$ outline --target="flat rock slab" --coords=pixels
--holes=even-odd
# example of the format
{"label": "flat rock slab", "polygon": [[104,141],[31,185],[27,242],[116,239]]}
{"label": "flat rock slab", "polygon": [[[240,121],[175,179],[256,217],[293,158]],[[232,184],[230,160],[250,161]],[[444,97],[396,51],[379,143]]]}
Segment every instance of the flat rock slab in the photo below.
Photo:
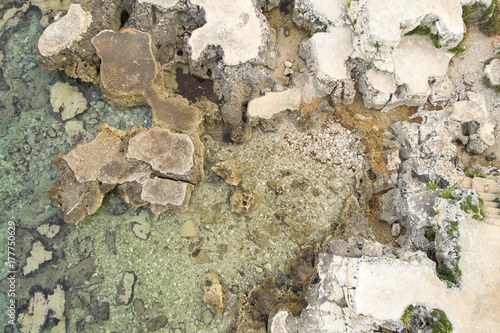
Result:
{"label": "flat rock slab", "polygon": [[449,61],[452,55],[443,48],[439,49],[435,47],[428,36],[418,35],[411,35],[403,38],[398,46],[393,52],[393,56],[396,80],[398,84],[406,84],[412,94],[424,94],[426,100],[430,92],[429,79],[435,77],[442,77],[447,73]]}
{"label": "flat rock slab", "polygon": [[80,4],[71,4],[66,15],[61,18],[46,28],[42,34],[38,42],[38,49],[41,55],[45,57],[52,56],[69,47],[74,43],[82,39],[82,35],[86,32],[92,22],[92,15],[83,10]]}
{"label": "flat rock slab", "polygon": [[290,89],[280,92],[266,92],[265,96],[260,97],[250,101],[248,105],[248,115],[251,117],[257,117],[265,119],[270,119],[277,113],[287,110],[295,110],[299,109],[302,100],[300,92],[297,88]]}
{"label": "flat rock slab", "polygon": [[113,99],[122,101],[125,104],[134,104],[135,102],[142,101],[145,94],[152,89],[153,81],[157,74],[156,63],[151,48],[151,38],[149,34],[132,28],[128,28],[117,32],[110,30],[104,30],[93,38],[92,42],[96,49],[99,56],[102,60],[100,70],[100,80],[103,91],[109,95]]}
{"label": "flat rock slab", "polygon": [[194,166],[194,146],[192,141],[189,136],[182,134],[172,133],[168,130],[157,127],[153,127],[150,129],[140,133],[129,140],[126,156],[129,161],[134,160],[148,163],[154,170],[159,172],[162,176],[175,179],[180,179],[186,181],[191,181],[190,175]]}
{"label": "flat rock slab", "polygon": [[108,126],[103,126],[97,134],[94,140],[77,145],[66,155],[63,158],[74,172],[76,177],[79,182],[93,181],[98,180],[103,183],[112,184],[119,184],[136,180],[143,174],[150,172],[148,165],[127,161],[124,154],[125,140],[121,140],[126,137],[126,132],[122,131],[116,130]]}
{"label": "flat rock slab", "polygon": [[346,61],[352,54],[354,50],[351,30],[347,27],[334,27],[328,32],[315,33],[308,41],[310,45],[312,56],[312,61],[314,61],[316,70],[316,74],[319,79],[325,82],[330,82],[338,80],[344,80],[347,76]]}
{"label": "flat rock slab", "polygon": [[47,192],[47,197],[64,212],[66,222],[77,223],[87,216],[93,214],[101,206],[104,195],[114,188],[118,186],[126,201],[138,207],[151,203],[151,210],[157,215],[169,209],[185,211],[194,185],[203,178],[203,149],[195,146],[190,136],[172,132],[166,129],[155,126],[147,130],[141,127],[126,131],[118,130],[103,124],[98,132],[94,140],[75,146],[67,155],[58,157],[53,161],[61,171],[60,179]]}
{"label": "flat rock slab", "polygon": [[365,35],[370,38],[373,42],[377,41],[382,44],[390,46],[396,46],[401,39],[402,29],[403,27],[403,34],[412,30],[418,26],[429,16],[434,17],[439,34],[450,47],[454,47],[463,37],[464,31],[464,27],[462,19],[462,6],[460,0],[446,0],[442,1],[424,0],[420,1],[406,0],[360,0],[360,7],[365,10],[360,11],[361,17],[358,22],[368,22],[364,27]]}
{"label": "flat rock slab", "polygon": [[262,16],[258,16],[252,0],[224,0],[220,1],[202,0],[191,0],[192,4],[200,6],[205,10],[205,15],[207,22],[204,26],[194,31],[188,41],[192,49],[191,58],[196,61],[208,45],[220,45],[224,52],[224,62],[228,65],[237,65],[248,61],[257,58],[259,54],[259,49],[265,45],[265,41],[267,34],[267,29]]}
{"label": "flat rock slab", "polygon": [[143,187],[141,197],[144,201],[151,203],[151,210],[154,214],[158,215],[169,209],[174,209],[178,211],[183,212],[187,210],[187,205],[194,187],[194,185],[184,182],[166,179],[155,177],[156,178],[148,179],[143,183]]}

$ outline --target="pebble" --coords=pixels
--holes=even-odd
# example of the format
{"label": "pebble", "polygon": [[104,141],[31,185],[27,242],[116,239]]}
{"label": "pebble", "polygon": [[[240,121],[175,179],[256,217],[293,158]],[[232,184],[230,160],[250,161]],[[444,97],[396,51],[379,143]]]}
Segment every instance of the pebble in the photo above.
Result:
{"label": "pebble", "polygon": [[207,309],[207,310],[203,312],[203,320],[206,325],[210,325],[213,319],[213,316],[210,310]]}
{"label": "pebble", "polygon": [[289,61],[284,61],[284,64],[285,68],[291,68],[292,67],[292,63]]}
{"label": "pebble", "polygon": [[285,68],[283,74],[283,75],[287,76],[293,74],[293,70],[289,68]]}
{"label": "pebble", "polygon": [[180,228],[180,232],[181,236],[187,238],[194,237],[198,235],[198,231],[196,226],[194,222],[191,220],[187,220]]}
{"label": "pebble", "polygon": [[401,231],[401,225],[398,223],[393,223],[391,226],[391,235],[394,237],[398,237],[400,235]]}

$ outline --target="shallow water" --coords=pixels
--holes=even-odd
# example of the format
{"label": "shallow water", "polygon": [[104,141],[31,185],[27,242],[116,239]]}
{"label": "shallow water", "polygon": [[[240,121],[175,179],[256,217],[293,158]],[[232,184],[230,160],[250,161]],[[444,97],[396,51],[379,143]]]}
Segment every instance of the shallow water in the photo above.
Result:
{"label": "shallow water", "polygon": [[[51,161],[54,156],[67,153],[71,149],[60,115],[51,109],[48,89],[58,80],[78,87],[88,101],[86,112],[75,117],[83,122],[85,131],[82,141],[91,140],[102,122],[123,130],[151,125],[151,113],[148,107],[127,109],[111,105],[96,86],[75,81],[58,72],[46,70],[37,65],[34,55],[37,40],[44,29],[38,24],[42,14],[34,7],[24,14],[21,23],[3,34],[0,45],[4,56],[2,67],[4,84],[0,84],[0,100],[4,117],[0,131],[0,178],[1,250],[6,254],[7,221],[12,220],[17,225],[16,243],[17,265],[24,264],[34,240],[41,240],[47,250],[53,251],[53,259],[28,276],[17,275],[17,305],[20,310],[28,304],[31,290],[52,290],[57,282],[65,285],[67,326],[69,332],[128,331],[147,331],[147,322],[163,314],[168,318],[168,325],[161,330],[178,329],[193,332],[227,332],[236,325],[238,293],[228,292],[228,305],[222,317],[203,302],[202,276],[209,271],[218,272],[227,287],[237,286],[238,292],[246,292],[269,275],[273,275],[278,283],[284,283],[286,259],[295,252],[299,245],[320,242],[334,228],[344,201],[353,192],[355,172],[362,168],[361,145],[358,137],[332,120],[321,121],[316,128],[301,133],[285,116],[276,132],[264,133],[258,128],[249,144],[236,145],[222,141],[222,129],[213,129],[201,137],[206,146],[205,179],[194,190],[187,213],[167,212],[159,216],[152,215],[148,209],[137,209],[125,203],[118,193],[112,193],[99,211],[76,226],[66,224],[61,220],[62,214],[45,197],[45,192],[57,179],[59,173]],[[236,159],[246,166],[240,189],[254,194],[256,201],[248,214],[232,213],[229,198],[236,188],[228,185],[210,170],[211,165],[227,159]],[[66,271],[88,256],[97,257],[97,267],[91,278],[81,286],[70,288],[63,282]],[[139,315],[132,304],[116,305],[116,294],[123,272],[132,271],[137,278],[134,291],[134,300],[143,300],[146,312]],[[109,320],[98,319],[87,305],[91,298],[110,303]],[[35,227],[47,222],[60,225],[62,230],[51,241],[37,231]],[[132,229],[138,220],[151,224],[151,235],[145,240],[136,237]],[[194,221],[199,235],[191,238],[181,238],[179,227],[188,220]],[[297,231],[284,222],[287,216],[311,232]],[[10,269],[2,265],[0,279],[4,278]],[[202,316],[207,310],[213,318],[210,323]],[[4,311],[0,315],[0,322],[7,322]],[[8,301],[2,292],[2,305]],[[6,291],[4,279],[1,291]]]}

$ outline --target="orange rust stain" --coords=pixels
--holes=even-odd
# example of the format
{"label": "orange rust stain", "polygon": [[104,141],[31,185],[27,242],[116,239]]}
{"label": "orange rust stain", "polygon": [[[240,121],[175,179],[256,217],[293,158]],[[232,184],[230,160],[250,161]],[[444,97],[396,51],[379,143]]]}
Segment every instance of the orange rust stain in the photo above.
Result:
{"label": "orange rust stain", "polygon": [[135,34],[138,32],[136,31],[135,31],[131,28],[127,28],[122,30],[121,29],[120,33],[124,33]]}

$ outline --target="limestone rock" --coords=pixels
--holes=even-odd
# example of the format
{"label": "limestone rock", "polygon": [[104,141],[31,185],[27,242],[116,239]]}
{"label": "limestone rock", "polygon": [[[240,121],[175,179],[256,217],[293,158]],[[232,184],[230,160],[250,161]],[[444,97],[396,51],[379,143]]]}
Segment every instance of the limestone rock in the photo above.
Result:
{"label": "limestone rock", "polygon": [[441,102],[449,100],[453,92],[453,84],[451,80],[446,76],[442,77],[437,77],[430,80],[431,92],[429,99],[431,103]]}
{"label": "limestone rock", "polygon": [[50,88],[50,101],[54,112],[60,113],[62,120],[66,120],[74,118],[77,115],[82,113],[86,110],[87,106],[87,101],[79,90],[76,86],[71,86],[65,82],[57,82],[52,86]]}
{"label": "limestone rock", "polygon": [[189,221],[184,222],[180,228],[180,233],[181,237],[189,238],[194,237],[195,237],[198,235],[198,231],[196,226],[194,222],[191,220],[187,220]]}
{"label": "limestone rock", "polygon": [[66,332],[66,325],[65,327],[66,320],[64,315],[65,307],[65,293],[61,285],[57,285],[53,291],[46,294],[42,292],[35,292],[33,296],[30,300],[26,311],[20,313],[18,319],[20,326],[20,332],[27,333],[41,332],[47,321],[58,323],[53,327],[51,328],[52,332]]}
{"label": "limestone rock", "polygon": [[101,60],[100,75],[100,82],[104,93],[112,99],[126,105],[144,104],[146,94],[153,94],[151,91],[153,85],[153,81],[157,75],[157,70],[156,63],[151,48],[151,38],[149,34],[132,28],[122,29],[119,33],[109,30],[104,30],[97,35],[92,40],[92,44],[94,45]]}
{"label": "limestone rock", "polygon": [[230,199],[230,200],[232,207],[232,212],[240,214],[244,213],[248,213],[255,200],[254,195],[250,193],[244,192],[240,190],[236,190],[233,194]]}
{"label": "limestone rock", "polygon": [[[123,10],[123,2],[116,0],[93,0],[95,1],[79,4],[71,4],[67,13],[46,28],[39,40],[38,45],[37,61],[43,67],[49,69],[61,69],[71,77],[78,78],[88,82],[97,82],[99,64],[99,60],[91,43],[90,39],[103,29],[119,30],[121,23],[121,17]],[[48,1],[34,0],[33,4],[43,8],[47,5]]]}
{"label": "limestone rock", "polygon": [[83,121],[79,120],[68,120],[65,124],[65,130],[67,137],[67,142],[72,145],[78,143],[79,143],[83,140],[85,136],[85,132],[83,124]]}
{"label": "limestone rock", "polygon": [[226,181],[226,183],[233,186],[237,186],[241,182],[241,178],[243,173],[245,169],[243,164],[236,160],[226,160],[218,163],[212,166],[211,170],[219,176]]}
{"label": "limestone rock", "polygon": [[209,45],[213,45],[220,46],[223,51],[223,60],[226,65],[237,65],[259,57],[259,51],[266,46],[268,27],[264,24],[263,17],[256,10],[251,0],[226,0],[216,3],[209,0],[193,0],[192,3],[201,7],[205,10],[206,14],[207,23],[194,31],[188,41],[191,51],[191,57],[194,61],[198,60]]}
{"label": "limestone rock", "polygon": [[220,314],[221,316],[226,306],[227,288],[222,285],[220,276],[214,272],[210,272],[204,275],[203,281],[204,293],[203,301],[207,304],[213,308]]}
{"label": "limestone rock", "polygon": [[[478,93],[472,92],[466,92],[466,99],[455,102],[452,108],[452,112],[449,118],[463,123],[477,122],[478,126],[469,126],[469,135],[471,136],[477,134],[479,139],[486,145],[489,146],[493,145],[495,141],[494,132],[495,123],[490,119],[484,96]],[[485,149],[479,149],[479,154]]]}
{"label": "limestone rock", "polygon": [[486,65],[484,69],[484,73],[491,84],[496,86],[500,85],[500,59],[496,58]]}
{"label": "limestone rock", "polygon": [[122,278],[117,290],[117,294],[116,298],[117,304],[122,305],[126,305],[130,303],[133,297],[134,287],[136,281],[136,277],[134,272],[125,272],[122,276]]}
{"label": "limestone rock", "polygon": [[397,86],[393,77],[390,73],[377,71],[373,69],[370,69],[362,74],[359,81],[359,91],[363,94],[364,105],[369,108],[381,109],[386,106],[391,99],[393,94],[396,92]]}
{"label": "limestone rock", "polygon": [[323,82],[330,83],[337,81],[345,80],[348,76],[346,64],[347,59],[351,56],[354,51],[351,30],[345,27],[334,27],[328,32],[314,34],[303,46],[303,50],[302,54],[307,64],[313,71],[318,79]]}
{"label": "limestone rock", "polygon": [[397,189],[391,189],[386,193],[382,195],[379,199],[380,219],[390,224],[394,223],[395,221],[400,220],[406,216],[406,209],[404,201],[399,190]]}
{"label": "limestone rock", "polygon": [[158,215],[169,209],[174,209],[180,212],[184,212],[187,211],[187,206],[194,187],[193,185],[185,182],[171,180],[162,178],[154,177],[155,178],[144,180],[141,199],[147,202],[151,203],[151,210],[154,214]]}
{"label": "limestone rock", "polygon": [[64,220],[69,223],[77,223],[87,216],[96,212],[101,205],[105,193],[111,189],[100,188],[98,180],[79,182],[76,178],[74,173],[62,157],[58,156],[52,161],[61,172],[61,174],[55,185],[51,186],[46,193],[46,197],[51,200],[54,205],[62,210],[64,214]]}
{"label": "limestone rock", "polygon": [[298,89],[294,88],[280,92],[266,92],[265,96],[260,97],[256,99],[251,100],[248,106],[248,115],[251,117],[257,117],[265,119],[271,119],[276,114],[282,111],[289,110],[297,110],[301,104],[301,95]]}
{"label": "limestone rock", "polygon": [[129,140],[126,156],[128,161],[133,161],[144,162],[148,164],[163,177],[191,182],[195,182],[199,181],[200,177],[199,173],[195,174],[197,170],[194,170],[194,146],[192,141],[187,135],[183,134],[172,133],[168,130],[157,127],[153,127],[148,130],[140,133]]}
{"label": "limestone rock", "polygon": [[87,30],[92,22],[92,15],[89,13],[83,10],[80,4],[70,4],[67,14],[46,28],[43,33],[38,42],[38,50],[42,56],[47,57],[55,55],[65,49],[69,48],[73,43],[81,40],[83,35]]}
{"label": "limestone rock", "polygon": [[41,234],[45,236],[50,239],[56,236],[60,229],[60,226],[56,224],[53,224],[45,223],[37,227],[37,231]]}
{"label": "limestone rock", "polygon": [[32,248],[30,252],[30,256],[26,259],[26,264],[23,268],[23,275],[25,276],[38,269],[40,265],[52,259],[52,251],[46,251],[44,245],[39,241],[35,241],[32,246]]}
{"label": "limestone rock", "polygon": [[[405,0],[401,1],[397,0],[386,1],[380,0],[361,0],[358,6],[354,6],[349,12],[351,20],[356,19],[357,29],[364,32],[361,36],[361,44],[366,49],[370,44],[373,48],[377,42],[381,45],[380,48],[382,52],[398,45],[403,35],[413,30],[418,26],[431,26],[434,22],[439,36],[441,45],[446,48],[450,48],[454,47],[463,39],[464,31],[464,27],[461,15],[461,5],[460,0],[454,0],[441,3],[437,3],[431,0],[417,1]],[[391,8],[390,13],[385,9]]]}
{"label": "limestone rock", "polygon": [[[57,184],[52,186],[47,193],[48,198],[65,213],[65,221],[75,223],[81,221],[85,216],[93,214],[101,204],[104,195],[118,185],[126,201],[137,207],[150,203],[152,212],[159,214],[169,209],[175,209],[179,211],[186,211],[193,185],[203,178],[202,145],[198,138],[196,147],[189,135],[172,133],[168,130],[154,126],[150,129],[136,128],[129,131],[123,131],[112,128],[104,124],[99,130],[94,140],[77,145],[67,155],[56,158],[54,162],[62,172]],[[142,229],[146,234],[141,233],[141,237],[150,232]],[[135,229],[146,227],[136,225]]]}

